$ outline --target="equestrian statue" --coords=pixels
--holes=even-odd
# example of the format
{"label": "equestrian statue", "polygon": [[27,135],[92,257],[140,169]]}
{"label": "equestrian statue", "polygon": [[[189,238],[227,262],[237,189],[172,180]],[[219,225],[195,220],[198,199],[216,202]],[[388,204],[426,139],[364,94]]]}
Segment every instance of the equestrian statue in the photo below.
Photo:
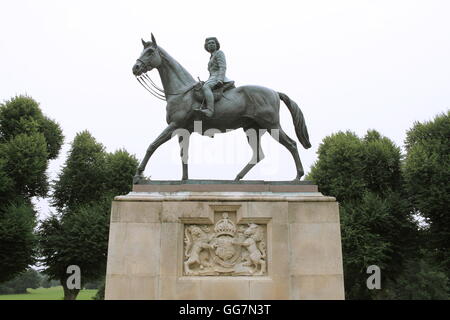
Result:
{"label": "equestrian statue", "polygon": [[[285,94],[262,86],[248,85],[237,87],[226,76],[226,60],[217,38],[211,36],[205,40],[205,48],[211,55],[208,65],[209,79],[204,82],[195,80],[188,71],[157,44],[155,38],[152,33],[150,42],[142,40],[144,49],[131,70],[140,83],[151,93],[156,97],[167,102],[166,111],[166,120],[168,125],[158,137],[150,144],[133,180],[135,184],[145,180],[143,173],[150,158],[159,146],[171,139],[174,135],[178,135],[181,150],[182,168],[182,180],[188,180],[188,157],[189,135],[196,131],[195,123],[201,121],[201,135],[210,135],[211,130],[222,133],[241,128],[247,133],[247,139],[253,151],[253,156],[249,163],[240,171],[234,180],[240,180],[259,162],[265,157],[261,147],[261,136],[266,132],[270,132],[272,137],[288,149],[293,157],[296,167],[296,180],[300,180],[304,173],[296,142],[288,136],[280,126],[279,115],[280,99],[286,104],[292,116],[297,138],[306,150],[311,147],[304,117],[298,105]],[[163,88],[159,88],[146,73],[154,69],[158,70]],[[255,135],[251,140],[251,132]]]}

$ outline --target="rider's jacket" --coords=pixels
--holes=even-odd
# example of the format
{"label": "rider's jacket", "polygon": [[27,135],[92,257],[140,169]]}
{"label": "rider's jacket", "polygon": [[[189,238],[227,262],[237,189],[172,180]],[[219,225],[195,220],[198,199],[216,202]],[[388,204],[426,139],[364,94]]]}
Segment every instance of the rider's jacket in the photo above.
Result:
{"label": "rider's jacket", "polygon": [[226,62],[224,53],[220,50],[216,50],[211,56],[208,65],[208,70],[210,74],[208,81],[226,82],[230,81],[226,78],[225,74],[226,72]]}

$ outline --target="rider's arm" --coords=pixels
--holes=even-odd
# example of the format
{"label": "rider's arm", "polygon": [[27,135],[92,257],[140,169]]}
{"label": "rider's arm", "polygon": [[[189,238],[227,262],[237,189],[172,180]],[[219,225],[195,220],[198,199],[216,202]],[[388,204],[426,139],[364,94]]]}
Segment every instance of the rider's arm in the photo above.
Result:
{"label": "rider's arm", "polygon": [[226,70],[226,61],[225,56],[223,52],[219,50],[216,55],[216,61],[219,68],[219,73],[220,81],[224,81]]}

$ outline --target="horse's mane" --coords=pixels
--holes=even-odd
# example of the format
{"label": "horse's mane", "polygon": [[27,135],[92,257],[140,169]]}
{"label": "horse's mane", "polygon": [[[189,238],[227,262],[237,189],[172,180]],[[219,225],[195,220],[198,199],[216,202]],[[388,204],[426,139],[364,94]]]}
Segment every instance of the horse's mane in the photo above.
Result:
{"label": "horse's mane", "polygon": [[176,60],[164,49],[158,46],[158,49],[162,58],[167,61],[167,66],[173,70],[178,77],[179,80],[186,85],[190,85],[196,82],[195,80],[189,72]]}

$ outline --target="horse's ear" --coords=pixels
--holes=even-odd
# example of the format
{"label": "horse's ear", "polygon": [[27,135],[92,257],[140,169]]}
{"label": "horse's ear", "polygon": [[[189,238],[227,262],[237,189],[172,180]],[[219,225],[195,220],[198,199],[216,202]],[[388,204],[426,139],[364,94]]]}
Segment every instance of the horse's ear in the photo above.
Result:
{"label": "horse's ear", "polygon": [[152,32],[151,34],[151,39],[154,47],[157,47],[156,39],[155,38]]}
{"label": "horse's ear", "polygon": [[148,46],[148,43],[144,40],[141,38],[142,43],[145,49],[146,46]]}

